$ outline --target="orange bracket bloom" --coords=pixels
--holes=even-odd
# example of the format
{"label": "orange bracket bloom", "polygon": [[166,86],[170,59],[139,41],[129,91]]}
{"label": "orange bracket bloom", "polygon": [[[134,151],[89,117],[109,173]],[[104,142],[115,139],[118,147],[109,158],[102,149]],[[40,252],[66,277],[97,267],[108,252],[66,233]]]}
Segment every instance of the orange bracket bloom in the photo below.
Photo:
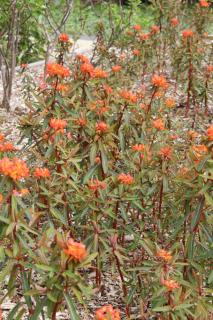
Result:
{"label": "orange bracket bloom", "polygon": [[207,134],[208,140],[213,141],[213,125],[211,125],[207,130]]}
{"label": "orange bracket bloom", "polygon": [[179,22],[178,18],[175,17],[170,20],[172,26],[174,27],[178,26],[180,22]]}
{"label": "orange bracket bloom", "polygon": [[12,179],[16,181],[29,176],[29,170],[24,160],[18,159],[19,158],[10,159],[6,157],[0,160],[0,173],[6,176],[8,176],[12,178]]}
{"label": "orange bracket bloom", "polygon": [[118,176],[117,180],[118,178],[118,180],[121,184],[130,185],[134,183],[134,179],[133,176],[129,175],[131,174],[126,174],[122,173]]}
{"label": "orange bracket bloom", "polygon": [[172,148],[170,146],[166,146],[164,147],[163,147],[160,149],[159,154],[163,159],[171,159],[172,155]]}
{"label": "orange bracket bloom", "polygon": [[97,180],[99,179],[94,179],[93,181],[92,179],[88,185],[89,189],[93,191],[98,191],[96,190],[102,189],[102,190],[106,189],[107,186],[105,182],[101,181]]}
{"label": "orange bracket bloom", "polygon": [[162,119],[157,119],[153,121],[152,124],[155,129],[160,130],[160,131],[165,130],[164,121],[163,123]]}
{"label": "orange bracket bloom", "polygon": [[108,126],[105,122],[101,121],[97,123],[95,127],[95,129],[98,134],[103,133],[104,133],[108,130]]}
{"label": "orange bracket bloom", "polygon": [[133,146],[132,145],[132,149],[133,151],[142,152],[145,150],[145,145],[143,144],[137,144]]}
{"label": "orange bracket bloom", "polygon": [[96,320],[120,320],[120,313],[118,309],[112,309],[114,308],[110,305],[107,305],[101,308],[96,311],[95,316]]}
{"label": "orange bracket bloom", "polygon": [[82,243],[76,242],[72,239],[69,239],[66,244],[66,248],[64,248],[64,253],[72,258],[73,258],[78,261],[80,261],[84,260],[88,253],[84,244]]}
{"label": "orange bracket bloom", "polygon": [[116,73],[117,72],[118,72],[123,68],[119,65],[116,65],[112,67],[112,71]]}
{"label": "orange bracket bloom", "polygon": [[186,31],[185,29],[182,33],[183,38],[189,38],[193,36],[194,34],[194,32],[192,30],[188,29]]}
{"label": "orange bracket bloom", "polygon": [[140,31],[141,30],[141,26],[139,25],[134,25],[133,28],[135,31]]}
{"label": "orange bracket bloom", "polygon": [[64,78],[64,77],[68,77],[70,76],[70,72],[69,68],[67,68],[57,63],[49,63],[47,66],[47,74],[50,76],[58,76]]}
{"label": "orange bracket bloom", "polygon": [[166,261],[167,262],[171,261],[172,259],[172,255],[168,252],[165,250],[161,249],[157,251],[157,257],[162,259]]}
{"label": "orange bracket bloom", "polygon": [[34,177],[39,178],[49,178],[50,176],[50,171],[46,168],[36,168],[34,172]]}
{"label": "orange bracket bloom", "polygon": [[167,89],[168,88],[168,84],[165,78],[165,77],[157,75],[153,75],[152,80],[152,84],[156,87],[164,89]]}
{"label": "orange bracket bloom", "polygon": [[206,8],[210,6],[210,3],[206,2],[208,1],[203,0],[199,0],[199,3],[200,7]]}
{"label": "orange bracket bloom", "polygon": [[66,120],[58,119],[54,119],[54,118],[50,120],[50,127],[52,128],[56,131],[62,131],[66,128],[67,124],[67,121]]}
{"label": "orange bracket bloom", "polygon": [[168,291],[172,291],[179,288],[180,287],[179,283],[174,280],[170,279],[166,279],[168,280],[163,280],[162,283],[167,289]]}
{"label": "orange bracket bloom", "polygon": [[58,39],[59,39],[60,42],[69,42],[69,38],[68,34],[64,33],[63,33],[61,34],[60,34]]}

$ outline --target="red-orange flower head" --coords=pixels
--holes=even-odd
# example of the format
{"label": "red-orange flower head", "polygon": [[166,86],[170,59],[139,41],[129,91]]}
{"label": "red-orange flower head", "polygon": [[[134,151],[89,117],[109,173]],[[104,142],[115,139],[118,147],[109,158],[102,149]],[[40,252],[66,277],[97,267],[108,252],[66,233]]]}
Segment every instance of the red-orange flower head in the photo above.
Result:
{"label": "red-orange flower head", "polygon": [[169,108],[173,108],[175,106],[176,102],[173,98],[167,98],[165,101],[165,105]]}
{"label": "red-orange flower head", "polygon": [[141,31],[141,26],[137,24],[138,25],[135,25],[133,26],[133,30],[138,31],[136,32]]}
{"label": "red-orange flower head", "polygon": [[98,320],[120,320],[120,313],[118,309],[112,309],[114,308],[110,305],[106,305],[96,311],[95,315],[95,319]]}
{"label": "red-orange flower head", "polygon": [[213,141],[213,125],[211,125],[207,130],[207,134],[208,140]]}
{"label": "red-orange flower head", "polygon": [[168,280],[163,280],[162,283],[167,289],[168,291],[172,291],[179,288],[180,286],[177,281],[170,279],[166,279]]}
{"label": "red-orange flower head", "polygon": [[13,144],[5,142],[5,143],[0,144],[0,152],[11,152],[16,150],[16,149],[13,145]]}
{"label": "red-orange flower head", "polygon": [[172,148],[170,146],[166,146],[164,147],[163,147],[160,149],[159,154],[163,159],[171,159],[172,155]]}
{"label": "red-orange flower head", "polygon": [[0,142],[4,141],[5,139],[4,135],[2,134],[0,134]]}
{"label": "red-orange flower head", "polygon": [[166,77],[161,76],[154,74],[156,75],[153,75],[152,79],[152,83],[155,87],[159,88],[166,89],[168,88],[168,84],[165,78]]}
{"label": "red-orange flower head", "polygon": [[74,259],[78,261],[81,261],[85,259],[88,253],[87,252],[85,245],[82,243],[76,242],[72,239],[69,239],[66,244],[66,248],[64,248],[64,253]]}
{"label": "red-orange flower head", "polygon": [[67,121],[65,120],[52,118],[50,121],[50,127],[54,129],[55,131],[59,132],[63,132],[67,125]]}
{"label": "red-orange flower head", "polygon": [[140,34],[139,36],[140,40],[144,41],[149,39],[150,35],[150,33],[140,33]]}
{"label": "red-orange flower head", "polygon": [[82,74],[87,75],[89,75],[91,77],[93,74],[94,69],[93,65],[87,62],[85,62],[81,65],[80,69]]}
{"label": "red-orange flower head", "polygon": [[49,178],[50,176],[50,171],[46,168],[36,168],[34,172],[34,177],[39,178]]}
{"label": "red-orange flower head", "polygon": [[159,119],[154,120],[152,123],[153,127],[156,129],[161,131],[165,129],[164,123],[162,119],[159,118]]}
{"label": "red-orange flower head", "polygon": [[158,33],[160,31],[160,27],[155,25],[154,24],[151,28],[151,33],[154,34]]}
{"label": "red-orange flower head", "polygon": [[134,183],[134,179],[132,175],[123,173],[121,173],[120,175],[119,173],[117,180],[118,178],[119,183],[127,185],[130,185]]}
{"label": "red-orange flower head", "polygon": [[47,66],[47,74],[50,76],[58,76],[63,78],[68,77],[70,76],[70,72],[69,68],[63,66],[57,63],[49,63]]}
{"label": "red-orange flower head", "polygon": [[183,31],[182,34],[183,38],[189,38],[193,36],[194,34],[194,32],[192,30],[188,29],[187,29]]}
{"label": "red-orange flower head", "polygon": [[95,128],[96,132],[97,133],[99,134],[104,133],[108,130],[108,126],[105,122],[101,121],[97,123],[96,124]]}
{"label": "red-orange flower head", "polygon": [[10,159],[6,157],[0,160],[0,174],[11,177],[12,179],[16,181],[29,176],[29,170],[24,160],[23,160],[16,158]]}
{"label": "red-orange flower head", "polygon": [[164,260],[164,261],[169,262],[172,260],[172,255],[168,252],[165,250],[161,249],[157,251],[157,257]]}
{"label": "red-orange flower head", "polygon": [[89,63],[89,58],[81,54],[77,54],[76,57],[77,59],[84,63]]}
{"label": "red-orange flower head", "polygon": [[99,179],[93,179],[95,180],[90,180],[89,184],[88,185],[89,189],[93,191],[96,191],[102,189],[102,190],[106,189],[107,186],[105,182],[101,181],[97,180]]}
{"label": "red-orange flower head", "polygon": [[115,73],[120,71],[122,68],[120,65],[116,65],[112,67],[112,71]]}
{"label": "red-orange flower head", "polygon": [[136,103],[137,101],[137,96],[132,93],[131,91],[123,90],[118,94],[122,97],[122,98],[132,103]]}
{"label": "red-orange flower head", "polygon": [[59,36],[58,40],[60,41],[58,42],[69,42],[69,38],[68,34],[64,33],[61,33]]}
{"label": "red-orange flower head", "polygon": [[175,17],[171,19],[170,22],[173,27],[175,27],[179,25],[179,23],[180,23],[178,18]]}
{"label": "red-orange flower head", "polygon": [[213,73],[213,65],[208,65],[206,68],[207,73],[210,74],[212,71]]}
{"label": "red-orange flower head", "polygon": [[136,49],[135,48],[132,52],[134,56],[139,56],[140,54],[140,50]]}
{"label": "red-orange flower head", "polygon": [[105,71],[99,68],[96,68],[93,70],[92,77],[97,79],[106,78],[108,77],[108,73]]}
{"label": "red-orange flower head", "polygon": [[199,0],[199,3],[200,7],[206,8],[210,6],[210,3],[206,2],[208,1],[203,0]]}
{"label": "red-orange flower head", "polygon": [[85,127],[87,123],[87,119],[85,118],[79,118],[77,119],[76,120],[76,124],[80,126],[81,127]]}
{"label": "red-orange flower head", "polygon": [[133,146],[132,145],[132,149],[133,151],[142,152],[145,150],[145,145],[143,144],[137,144]]}

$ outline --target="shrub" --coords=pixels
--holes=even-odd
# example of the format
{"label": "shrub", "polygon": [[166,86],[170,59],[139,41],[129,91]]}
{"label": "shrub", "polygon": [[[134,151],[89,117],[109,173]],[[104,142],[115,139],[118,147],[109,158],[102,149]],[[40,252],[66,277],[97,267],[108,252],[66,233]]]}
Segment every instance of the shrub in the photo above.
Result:
{"label": "shrub", "polygon": [[[25,161],[17,158],[16,151],[3,150],[0,168],[2,189],[0,225],[1,237],[1,259],[4,266],[0,275],[1,282],[8,274],[7,289],[9,297],[15,296],[18,289],[25,299],[25,303],[18,303],[9,315],[27,313],[30,319],[47,318],[56,319],[57,310],[63,310],[66,303],[72,319],[80,319],[77,304],[85,304],[105,282],[104,272],[109,269],[116,273],[120,279],[123,293],[123,304],[120,308],[121,313],[112,305],[104,306],[93,312],[96,319],[119,319],[124,312],[127,319],[140,317],[145,320],[152,317],[162,319],[209,319],[211,310],[210,299],[210,287],[212,280],[210,265],[211,249],[210,214],[212,210],[212,126],[208,122],[208,109],[205,105],[205,97],[209,92],[212,69],[206,59],[210,49],[194,24],[186,33],[179,23],[170,20],[180,17],[171,15],[171,8],[166,10],[160,25],[153,25],[148,32],[144,32],[140,25],[135,25],[121,34],[114,47],[110,47],[104,35],[104,25],[99,25],[97,40],[91,57],[77,55],[70,62],[64,61],[64,53],[70,48],[63,34],[59,39],[59,53],[57,62],[48,65],[45,85],[33,92],[34,100],[30,98],[31,112],[20,121],[23,138],[27,139],[28,157]],[[179,111],[178,90],[186,94],[186,117]],[[178,64],[176,58],[180,49],[184,55]],[[95,275],[91,284],[87,276],[93,271]],[[201,55],[195,50],[205,45],[205,50]],[[189,79],[189,67],[195,70]],[[200,86],[205,89],[205,96],[201,95]],[[176,47],[172,46],[172,40],[176,38]],[[5,143],[2,135],[1,144]]]}

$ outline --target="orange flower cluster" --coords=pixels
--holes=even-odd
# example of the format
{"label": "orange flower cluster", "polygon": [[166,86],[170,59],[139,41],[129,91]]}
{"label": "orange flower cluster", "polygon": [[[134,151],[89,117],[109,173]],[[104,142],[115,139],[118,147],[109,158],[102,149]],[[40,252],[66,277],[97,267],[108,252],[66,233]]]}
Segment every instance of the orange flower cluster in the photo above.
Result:
{"label": "orange flower cluster", "polygon": [[36,168],[34,172],[34,177],[39,178],[48,178],[50,177],[50,173],[49,169],[45,168]]}
{"label": "orange flower cluster", "polygon": [[160,149],[159,154],[163,159],[171,159],[172,155],[172,148],[170,146],[166,146],[164,147],[163,147]]}
{"label": "orange flower cluster", "polygon": [[190,130],[189,129],[188,134],[191,139],[196,139],[199,135],[196,131]]}
{"label": "orange flower cluster", "polygon": [[0,152],[10,152],[16,150],[14,146],[13,145],[13,144],[5,142],[1,144],[0,145]]}
{"label": "orange flower cluster", "polygon": [[77,125],[79,125],[81,127],[85,127],[87,123],[87,119],[84,118],[80,118],[75,120]]}
{"label": "orange flower cluster", "polygon": [[173,27],[174,27],[178,26],[180,22],[179,22],[178,18],[175,17],[171,19],[170,22]]}
{"label": "orange flower cluster", "polygon": [[140,50],[136,49],[135,48],[132,52],[134,56],[139,56],[140,54]]}
{"label": "orange flower cluster", "polygon": [[76,57],[77,59],[84,63],[89,63],[89,59],[85,56],[81,54],[77,54]]}
{"label": "orange flower cluster", "polygon": [[57,63],[49,63],[47,66],[47,74],[50,76],[58,76],[64,78],[64,77],[68,77],[70,76],[70,72],[69,68],[67,68]]}
{"label": "orange flower cluster", "polygon": [[167,262],[170,262],[172,259],[172,255],[168,252],[165,250],[161,249],[157,251],[157,257],[162,259]]}
{"label": "orange flower cluster", "polygon": [[84,62],[81,66],[80,69],[83,74],[88,75],[91,77],[92,77],[94,69],[93,65],[88,62]]}
{"label": "orange flower cluster", "polygon": [[167,98],[165,101],[165,105],[169,108],[173,108],[175,106],[176,102],[173,98]]}
{"label": "orange flower cluster", "polygon": [[96,311],[95,316],[96,320],[120,320],[120,313],[118,309],[113,309],[112,305],[106,305]]}
{"label": "orange flower cluster", "polygon": [[158,130],[163,131],[161,130],[165,130],[165,128],[163,120],[159,118],[159,119],[154,120],[152,123],[153,127]]}
{"label": "orange flower cluster", "polygon": [[194,32],[192,30],[188,29],[186,31],[185,29],[182,33],[183,38],[189,38],[193,36],[194,34]]}
{"label": "orange flower cluster", "polygon": [[143,144],[137,144],[133,146],[132,145],[132,149],[133,151],[142,152],[145,150],[145,145]]}
{"label": "orange flower cluster", "polygon": [[160,31],[160,27],[155,25],[154,24],[151,28],[151,33],[154,34],[159,32]]}
{"label": "orange flower cluster", "polygon": [[142,30],[141,29],[141,26],[139,25],[134,25],[133,28],[133,30],[138,31]]}
{"label": "orange flower cluster", "polygon": [[106,132],[108,130],[108,126],[105,122],[101,121],[97,123],[96,124],[95,129],[98,134]]}
{"label": "orange flower cluster", "polygon": [[69,38],[68,34],[64,33],[62,33],[61,35],[60,33],[58,40],[61,42],[69,42]]}
{"label": "orange flower cluster", "polygon": [[17,158],[10,159],[6,157],[0,160],[0,174],[2,174],[11,178],[16,181],[29,176],[29,170],[24,160]]}
{"label": "orange flower cluster", "polygon": [[117,72],[118,72],[123,68],[119,65],[116,65],[112,67],[112,71],[116,73]]}
{"label": "orange flower cluster", "polygon": [[97,79],[106,78],[108,77],[108,73],[105,71],[99,68],[95,68],[92,73],[92,77]]}
{"label": "orange flower cluster", "polygon": [[62,131],[66,128],[67,124],[67,121],[65,120],[52,118],[50,121],[50,127],[54,129],[55,131],[60,132],[64,132]]}
{"label": "orange flower cluster", "polygon": [[199,4],[201,8],[202,7],[206,8],[210,6],[210,3],[206,2],[208,1],[203,0],[199,0]]}
{"label": "orange flower cluster", "polygon": [[168,88],[168,84],[165,78],[166,77],[160,76],[155,74],[154,76],[153,74],[152,80],[152,84],[156,87],[161,88],[166,90]]}
{"label": "orange flower cluster", "polygon": [[144,41],[149,39],[150,35],[149,33],[141,33],[139,36],[140,40]]}
{"label": "orange flower cluster", "polygon": [[177,281],[170,279],[166,279],[168,280],[163,280],[162,283],[167,289],[168,291],[172,291],[179,288],[180,286]]}
{"label": "orange flower cluster", "polygon": [[75,242],[73,239],[69,239],[66,244],[66,248],[64,248],[64,253],[72,258],[73,258],[78,261],[80,261],[84,260],[88,253],[87,252],[85,245],[83,243]]}
{"label": "orange flower cluster", "polygon": [[98,191],[96,190],[102,189],[102,190],[106,189],[107,186],[105,182],[101,181],[97,180],[99,179],[94,179],[93,181],[92,179],[88,185],[89,189],[93,191]]}
{"label": "orange flower cluster", "polygon": [[67,92],[69,89],[68,85],[64,84],[58,84],[54,82],[53,81],[52,86],[53,88],[60,92]]}
{"label": "orange flower cluster", "polygon": [[4,202],[3,201],[3,196],[4,195],[0,194],[0,203]]}
{"label": "orange flower cluster", "polygon": [[213,141],[213,125],[211,125],[207,130],[207,134],[208,140]]}
{"label": "orange flower cluster", "polygon": [[209,73],[213,72],[213,65],[208,65],[206,68],[207,73]]}
{"label": "orange flower cluster", "polygon": [[134,179],[133,176],[129,175],[131,174],[126,174],[122,173],[120,174],[119,175],[117,179],[118,179],[118,180],[121,184],[130,185],[134,183]]}
{"label": "orange flower cluster", "polygon": [[131,91],[123,90],[119,93],[120,97],[121,97],[126,100],[132,103],[136,103],[137,101],[137,96],[132,93]]}
{"label": "orange flower cluster", "polygon": [[205,155],[208,151],[207,147],[203,144],[200,145],[192,146],[192,148],[195,152],[197,157],[199,158],[203,155]]}

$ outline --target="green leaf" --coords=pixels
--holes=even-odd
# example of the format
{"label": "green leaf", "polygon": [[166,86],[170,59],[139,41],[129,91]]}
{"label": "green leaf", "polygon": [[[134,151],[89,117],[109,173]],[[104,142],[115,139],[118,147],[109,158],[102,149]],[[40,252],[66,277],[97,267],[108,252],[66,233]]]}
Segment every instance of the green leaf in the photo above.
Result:
{"label": "green leaf", "polygon": [[167,312],[172,310],[172,307],[170,306],[164,306],[160,307],[157,307],[152,310],[155,312]]}
{"label": "green leaf", "polygon": [[47,265],[41,264],[36,264],[35,266],[39,269],[46,271],[53,272],[56,270],[52,267]]}
{"label": "green leaf", "polygon": [[66,293],[64,293],[64,295],[67,305],[69,309],[70,317],[71,320],[81,320],[76,310],[76,307],[70,296],[71,295],[69,295]]}
{"label": "green leaf", "polygon": [[92,177],[96,170],[98,166],[99,165],[94,165],[94,167],[93,165],[84,177],[83,180],[83,184],[86,184],[91,177]]}
{"label": "green leaf", "polygon": [[193,229],[197,224],[199,222],[202,211],[204,204],[205,200],[204,202],[204,197],[202,197],[199,202],[196,208],[195,213],[192,219],[191,224],[191,228]]}

